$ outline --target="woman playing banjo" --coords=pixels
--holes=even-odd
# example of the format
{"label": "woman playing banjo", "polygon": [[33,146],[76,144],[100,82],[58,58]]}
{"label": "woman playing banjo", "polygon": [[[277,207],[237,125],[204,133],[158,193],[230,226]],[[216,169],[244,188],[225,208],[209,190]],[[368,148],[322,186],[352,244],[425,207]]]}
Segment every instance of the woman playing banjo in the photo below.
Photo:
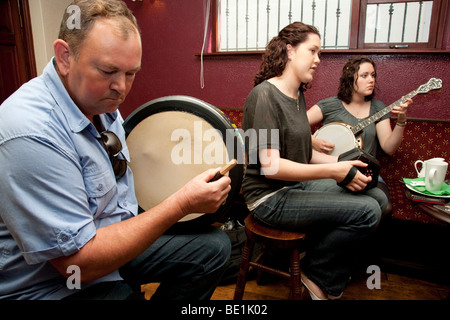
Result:
{"label": "woman playing banjo", "polygon": [[[260,69],[255,78],[255,86],[247,97],[244,110],[243,125],[244,132],[254,131],[258,138],[256,142],[248,141],[245,149],[248,161],[242,189],[248,208],[256,219],[268,225],[307,233],[312,241],[302,262],[302,281],[314,299],[339,298],[347,284],[354,267],[356,252],[367,237],[377,226],[380,220],[382,210],[387,206],[387,199],[381,190],[375,188],[356,194],[339,187],[336,183],[345,180],[354,191],[363,190],[371,178],[352,168],[367,165],[361,161],[350,161],[336,162],[336,158],[313,150],[311,142],[311,130],[307,119],[304,92],[320,62],[319,55],[321,49],[320,36],[316,28],[299,22],[295,22],[285,27],[268,43]],[[334,158],[334,163],[323,164],[326,158]],[[353,178],[347,178],[349,171],[357,171]]]}
{"label": "woman playing banjo", "polygon": [[[322,121],[323,125],[336,122],[343,122],[355,127],[360,121],[373,115],[386,107],[384,103],[373,98],[375,94],[376,67],[374,61],[366,57],[356,57],[348,60],[344,67],[341,75],[339,88],[337,97],[331,97],[320,101],[307,111],[309,123],[313,125]],[[365,151],[374,157],[376,156],[378,142],[385,153],[392,155],[400,145],[402,140],[403,134],[407,119],[406,114],[408,106],[412,103],[411,99],[407,98],[405,103],[400,104],[392,109],[392,113],[397,114],[398,118],[394,129],[391,128],[389,114],[387,114],[376,122],[365,127],[361,135],[363,146],[361,146]],[[324,153],[329,153],[335,148],[334,144],[324,139],[319,139],[312,136],[313,148]],[[387,187],[381,177],[379,177],[378,187],[388,194]],[[386,208],[385,213],[391,212],[390,208]]]}

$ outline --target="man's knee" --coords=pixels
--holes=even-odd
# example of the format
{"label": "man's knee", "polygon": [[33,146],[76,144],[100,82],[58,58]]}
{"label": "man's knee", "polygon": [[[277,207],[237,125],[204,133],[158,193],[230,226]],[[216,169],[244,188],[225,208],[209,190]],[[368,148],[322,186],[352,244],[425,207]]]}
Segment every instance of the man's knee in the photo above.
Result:
{"label": "man's knee", "polygon": [[221,230],[215,228],[209,235],[207,241],[207,245],[210,247],[209,252],[211,252],[211,256],[210,259],[214,259],[218,264],[223,265],[228,261],[231,253],[231,243],[230,239],[226,233]]}

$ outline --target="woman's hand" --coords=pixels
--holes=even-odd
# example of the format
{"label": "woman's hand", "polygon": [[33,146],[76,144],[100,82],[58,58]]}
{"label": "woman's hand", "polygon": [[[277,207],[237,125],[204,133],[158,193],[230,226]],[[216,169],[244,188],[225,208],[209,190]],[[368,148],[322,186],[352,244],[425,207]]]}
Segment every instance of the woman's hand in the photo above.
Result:
{"label": "woman's hand", "polygon": [[402,123],[406,122],[407,118],[406,114],[407,112],[408,107],[413,103],[413,100],[411,98],[407,98],[406,101],[398,106],[394,107],[391,112],[395,114],[397,114],[397,122]]}
{"label": "woman's hand", "polygon": [[335,145],[327,141],[322,139],[318,139],[313,136],[312,137],[312,143],[313,147],[316,151],[328,154],[329,153],[334,150]]}
{"label": "woman's hand", "polygon": [[[335,180],[339,182],[343,181],[352,168],[353,167],[366,167],[369,165],[359,160],[354,161],[346,161],[338,162],[337,165],[341,167],[338,176]],[[372,177],[368,177],[363,174],[358,170],[355,175],[351,182],[345,186],[351,191],[358,191],[363,190],[372,179]]]}

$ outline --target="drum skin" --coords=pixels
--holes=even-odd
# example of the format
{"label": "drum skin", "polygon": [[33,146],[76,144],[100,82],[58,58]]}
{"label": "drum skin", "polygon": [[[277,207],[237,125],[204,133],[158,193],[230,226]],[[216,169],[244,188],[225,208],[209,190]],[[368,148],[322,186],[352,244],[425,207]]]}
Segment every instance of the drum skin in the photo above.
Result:
{"label": "drum skin", "polygon": [[187,96],[167,96],[150,101],[136,109],[124,122],[127,144],[130,154],[130,167],[133,172],[135,183],[135,190],[140,212],[150,209],[185,185],[192,178],[210,168],[220,168],[234,158],[239,162],[229,173],[231,180],[231,190],[225,203],[214,213],[193,213],[180,220],[172,229],[189,231],[197,228],[201,228],[214,222],[224,222],[229,215],[229,210],[234,200],[239,193],[244,173],[244,146],[240,133],[232,121],[219,109],[201,100]]}

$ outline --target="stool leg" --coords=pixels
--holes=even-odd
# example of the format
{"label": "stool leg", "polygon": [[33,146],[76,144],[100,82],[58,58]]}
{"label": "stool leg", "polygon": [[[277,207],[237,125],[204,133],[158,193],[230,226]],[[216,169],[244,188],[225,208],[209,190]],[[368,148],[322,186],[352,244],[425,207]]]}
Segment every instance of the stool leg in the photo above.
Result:
{"label": "stool leg", "polygon": [[297,249],[292,249],[290,255],[290,264],[291,284],[291,288],[290,299],[296,300],[300,300],[301,298],[301,272],[300,265],[299,250]]}
{"label": "stool leg", "polygon": [[243,250],[238,278],[235,289],[234,300],[242,300],[246,283],[247,274],[249,269],[250,258],[254,247],[255,241],[247,238],[245,245]]}
{"label": "stool leg", "polygon": [[[266,245],[263,243],[261,247],[261,252],[259,255],[254,261],[255,262],[259,263],[264,264],[264,257],[266,249]],[[262,285],[263,283],[262,278],[263,274],[263,271],[259,268],[255,268],[257,269],[257,273],[256,282],[258,285]]]}

